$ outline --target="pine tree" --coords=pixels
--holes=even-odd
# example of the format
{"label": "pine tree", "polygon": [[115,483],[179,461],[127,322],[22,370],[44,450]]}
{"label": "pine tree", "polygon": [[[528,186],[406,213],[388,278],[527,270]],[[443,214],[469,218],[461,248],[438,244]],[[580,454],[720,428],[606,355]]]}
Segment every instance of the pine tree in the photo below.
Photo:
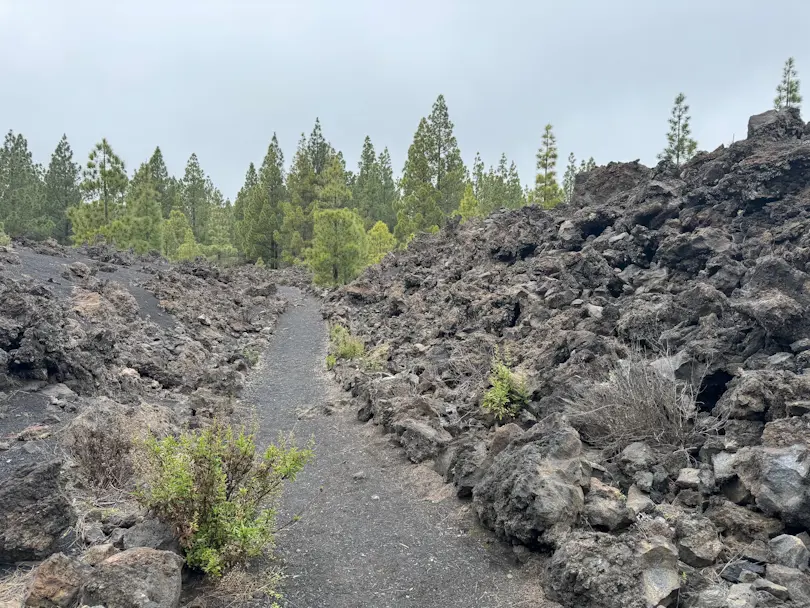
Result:
{"label": "pine tree", "polygon": [[237,251],[231,241],[232,206],[229,201],[224,204],[214,206],[211,211],[211,220],[209,232],[209,236],[210,244],[201,248],[205,256],[220,263],[224,259],[232,258],[237,255]]}
{"label": "pine tree", "polygon": [[124,216],[124,222],[126,234],[126,243],[117,243],[124,247],[132,247],[136,252],[143,253],[150,251],[161,252],[163,247],[163,222],[162,211],[149,163],[144,163],[137,170],[130,183],[126,198],[126,208]]}
{"label": "pine tree", "polygon": [[790,56],[785,63],[782,74],[782,80],[777,87],[777,95],[774,101],[774,109],[779,110],[785,108],[800,107],[802,97],[799,92],[800,81],[797,76],[797,72],[794,58]]}
{"label": "pine tree", "polygon": [[79,245],[83,243],[92,243],[97,235],[108,225],[104,220],[104,208],[102,202],[97,200],[84,203],[68,208],[67,213],[71,227],[70,241],[75,245]]}
{"label": "pine tree", "polygon": [[344,208],[316,210],[314,214],[313,246],[306,252],[306,259],[313,271],[315,282],[322,285],[339,285],[347,283],[356,277],[364,266],[367,258],[367,250],[366,235],[361,217],[352,210]]}
{"label": "pine tree", "polygon": [[187,163],[184,175],[181,184],[181,209],[189,221],[193,233],[196,240],[201,241],[205,240],[209,211],[208,191],[206,181],[206,177],[201,167],[197,155],[192,153]]}
{"label": "pine tree", "polygon": [[526,205],[526,199],[520,179],[517,167],[514,161],[510,164],[506,184],[506,197],[505,206],[510,209],[516,209]]}
{"label": "pine tree", "polygon": [[4,222],[4,229],[8,236],[25,236],[37,238],[44,238],[50,235],[54,228],[53,224],[44,214],[44,192],[41,167],[33,162],[32,155],[28,148],[28,142],[22,134],[15,134],[10,130],[5,139],[3,147],[0,151],[0,222]]}
{"label": "pine tree", "polygon": [[[275,233],[280,229],[282,221],[281,204],[287,196],[285,184],[284,159],[276,134],[274,133],[254,185],[249,188],[243,197],[241,190],[236,205],[247,204],[239,211],[243,213],[242,226],[242,244],[243,250],[248,259],[254,260],[261,257],[270,268],[278,268],[281,256],[280,247],[275,238]],[[254,179],[248,171],[245,188]]]}
{"label": "pine tree", "polygon": [[163,229],[163,254],[169,259],[174,260],[178,259],[178,251],[180,247],[186,239],[187,232],[191,231],[191,227],[185,214],[178,209],[173,209],[168,219],[164,220]]}
{"label": "pine tree", "polygon": [[474,196],[479,200],[486,199],[486,195],[485,191],[486,187],[485,181],[486,179],[485,166],[479,152],[476,152],[473,164],[472,175],[472,183]]}
{"label": "pine tree", "polygon": [[485,172],[483,168],[483,162],[477,157],[473,173],[473,193],[478,203],[478,211],[481,216],[486,216],[501,208],[514,209],[518,208],[524,204],[522,189],[516,166],[513,161],[509,166],[507,156],[502,153],[497,167],[491,167]]}
{"label": "pine tree", "polygon": [[302,134],[289,172],[287,183],[290,201],[304,210],[310,210],[317,196],[317,178],[307,151],[307,138]]}
{"label": "pine tree", "polygon": [[669,123],[670,128],[667,138],[667,147],[658,156],[659,160],[669,161],[679,166],[686,162],[694,155],[697,148],[697,141],[691,138],[689,107],[685,102],[685,96],[682,92],[676,96]]}
{"label": "pine tree", "polygon": [[304,210],[299,206],[289,202],[283,202],[280,207],[282,220],[280,229],[274,233],[274,238],[279,244],[282,254],[281,260],[286,264],[297,264],[301,262],[305,247],[305,243],[302,234],[305,229],[306,220]]}
{"label": "pine tree", "polygon": [[54,229],[54,222],[44,214],[44,190],[41,167],[33,162],[31,153],[28,148],[28,141],[21,135],[9,131],[0,150],[0,222],[4,222],[4,229],[8,236],[26,236],[36,238],[44,238],[51,235]]}
{"label": "pine tree", "polygon": [[578,172],[575,156],[573,152],[568,155],[568,164],[567,164],[563,179],[563,201],[566,203],[570,203],[573,196],[576,175]]}
{"label": "pine tree", "polygon": [[343,160],[342,155],[336,154],[331,157],[324,173],[323,186],[319,188],[318,199],[318,204],[320,208],[339,208],[346,207],[352,199],[352,191],[347,183],[347,174]]}
{"label": "pine tree", "polygon": [[177,192],[171,181],[160,147],[156,147],[148,162],[150,176],[163,217],[168,219],[171,210],[177,202],[175,199]]}
{"label": "pine tree", "polygon": [[402,197],[397,214],[397,222],[394,233],[398,241],[405,242],[418,232],[425,231],[435,231],[443,221],[443,214],[439,204],[439,193],[435,185],[435,175],[430,163],[432,143],[427,119],[422,118],[408,152],[408,156],[404,167],[402,181]]}
{"label": "pine tree", "polygon": [[194,236],[192,228],[188,228],[185,232],[183,240],[177,250],[176,259],[182,261],[193,260],[202,254],[202,251]]}
{"label": "pine tree", "polygon": [[65,135],[63,135],[52,156],[45,177],[44,212],[54,224],[53,236],[60,242],[67,243],[70,232],[70,225],[67,214],[67,208],[79,205],[81,201],[81,192],[79,188],[79,179],[80,169],[79,165],[73,162],[73,153]]}
{"label": "pine tree", "polygon": [[460,216],[462,224],[472,218],[479,217],[483,215],[479,202],[475,197],[473,185],[468,183],[458,209],[454,214]]}
{"label": "pine tree", "polygon": [[368,259],[368,264],[374,264],[379,263],[389,252],[393,251],[396,246],[396,240],[389,230],[387,225],[383,221],[378,221],[367,231]]}
{"label": "pine tree", "polygon": [[98,202],[103,210],[103,224],[109,224],[120,215],[124,196],[128,181],[124,162],[115,153],[107,140],[103,138],[101,142],[96,144],[88,157],[88,161],[84,170],[81,188],[87,202]]}
{"label": "pine tree", "polygon": [[378,204],[378,199],[383,193],[381,168],[372,143],[370,137],[366,136],[364,142],[358,167],[358,171],[353,185],[352,196],[353,204],[364,219],[366,226],[372,226],[376,220],[381,219],[377,210]]}
{"label": "pine tree", "polygon": [[252,190],[258,186],[258,176],[254,164],[251,162],[247,171],[244,184],[238,193],[234,203],[233,214],[233,226],[234,224],[232,239],[235,245],[241,252],[245,253],[248,246],[250,225],[245,222],[245,215],[248,204],[248,199]]}
{"label": "pine tree", "polygon": [[318,118],[316,118],[315,125],[306,146],[307,153],[310,163],[315,175],[321,175],[326,171],[331,157],[334,153],[333,149],[323,136],[321,125]]}
{"label": "pine tree", "polygon": [[587,161],[583,160],[581,161],[577,172],[586,172],[591,171],[596,168],[596,164],[592,156]]}
{"label": "pine tree", "polygon": [[393,230],[396,223],[396,211],[399,199],[399,192],[397,184],[394,178],[390,155],[387,146],[380,154],[378,158],[378,164],[380,179],[380,193],[376,198],[374,217],[386,223],[390,230]]}
{"label": "pine tree", "polygon": [[558,156],[556,145],[556,139],[553,133],[553,127],[548,123],[545,127],[541,146],[537,154],[537,171],[535,183],[534,201],[545,208],[554,208],[562,199],[562,192],[557,182],[556,175],[556,164]]}
{"label": "pine tree", "polygon": [[449,117],[449,112],[443,95],[439,95],[427,120],[427,158],[430,169],[431,178],[437,194],[436,200],[439,207],[445,215],[451,214],[459,205],[465,186],[465,169],[453,130],[454,126]]}

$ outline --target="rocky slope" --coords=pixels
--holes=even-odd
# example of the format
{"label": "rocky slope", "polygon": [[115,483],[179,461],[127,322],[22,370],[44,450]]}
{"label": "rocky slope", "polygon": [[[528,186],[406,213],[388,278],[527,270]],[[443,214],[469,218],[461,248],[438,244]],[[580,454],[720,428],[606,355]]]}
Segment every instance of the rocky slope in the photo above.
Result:
{"label": "rocky slope", "polygon": [[[383,372],[341,360],[336,375],[358,400],[359,416],[395,433],[411,461],[431,461],[463,497],[470,497],[482,522],[526,556],[528,549],[547,557],[545,589],[562,606],[583,608],[663,606],[810,606],[807,546],[810,542],[810,279],[810,129],[793,109],[751,117],[747,139],[697,156],[684,166],[613,163],[578,176],[572,203],[550,211],[529,207],[461,225],[452,223],[435,236],[422,236],[326,299],[323,313],[333,322],[345,324],[370,347],[388,346]],[[530,400],[515,416],[498,421],[481,407],[496,346],[528,380]]]}
{"label": "rocky slope", "polygon": [[[276,295],[276,282],[300,279],[253,267],[222,269],[203,263],[169,264],[163,260],[135,256],[98,246],[75,250],[51,243],[0,247],[0,566],[54,556],[40,572],[39,583],[46,586],[27,605],[54,605],[48,592],[65,588],[48,586],[51,569],[71,578],[62,566],[70,561],[77,577],[88,568],[57,552],[80,553],[86,544],[102,546],[109,554],[89,556],[105,566],[93,570],[96,581],[115,580],[114,573],[145,560],[161,571],[172,572],[168,585],[180,585],[180,559],[161,555],[172,535],[127,506],[108,501],[96,509],[98,495],[115,495],[132,481],[125,453],[133,438],[148,431],[164,433],[198,426],[216,414],[230,414],[239,403],[236,399],[287,302]],[[82,599],[100,605],[105,594],[86,583]],[[136,551],[108,563],[118,548]],[[143,584],[132,579],[130,591],[134,598]],[[158,576],[144,565],[142,576]]]}

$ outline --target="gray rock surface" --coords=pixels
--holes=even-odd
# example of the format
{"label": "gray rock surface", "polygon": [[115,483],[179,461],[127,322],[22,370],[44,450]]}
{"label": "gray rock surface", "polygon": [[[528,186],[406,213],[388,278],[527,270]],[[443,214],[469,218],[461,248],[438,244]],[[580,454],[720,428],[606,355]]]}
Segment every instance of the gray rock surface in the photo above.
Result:
{"label": "gray rock surface", "polygon": [[494,459],[493,464],[473,491],[473,503],[481,521],[504,538],[517,540],[528,545],[553,543],[553,534],[574,525],[585,507],[583,487],[587,486],[590,475],[589,467],[582,455],[582,448],[578,433],[557,416],[534,427],[512,443]]}
{"label": "gray rock surface", "polygon": [[810,552],[804,544],[801,539],[796,536],[782,534],[770,540],[769,547],[775,559],[775,563],[804,571],[808,570],[808,560],[810,560]]}
{"label": "gray rock surface", "polygon": [[94,567],[82,586],[79,597],[82,605],[94,606],[98,605],[109,606],[156,608],[176,608],[179,604],[182,583],[181,570],[183,559],[175,553],[142,547],[128,550],[114,555]]}
{"label": "gray rock surface", "polygon": [[62,535],[75,521],[76,516],[70,503],[64,494],[60,483],[61,461],[54,460],[40,464],[27,465],[12,472],[11,476],[0,482],[0,564],[7,564],[19,561],[43,559],[55,551]]}

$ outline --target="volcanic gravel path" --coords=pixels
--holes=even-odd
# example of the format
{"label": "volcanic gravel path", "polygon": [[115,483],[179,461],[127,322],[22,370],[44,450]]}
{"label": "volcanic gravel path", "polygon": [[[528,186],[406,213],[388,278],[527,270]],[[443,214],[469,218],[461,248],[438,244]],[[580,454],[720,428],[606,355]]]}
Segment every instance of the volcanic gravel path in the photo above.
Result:
{"label": "volcanic gravel path", "polygon": [[285,608],[435,607],[468,608],[549,606],[539,588],[539,577],[533,567],[516,565],[513,553],[476,525],[468,504],[460,503],[434,471],[408,463],[403,456],[375,426],[357,423],[349,404],[325,412],[345,398],[323,374],[328,332],[319,311],[319,302],[293,288],[280,289],[291,302],[287,312],[282,315],[273,340],[263,359],[263,367],[246,393],[257,408],[263,442],[275,439],[279,431],[293,431],[300,445],[314,436],[316,459],[286,490],[280,524],[288,520],[292,514],[303,512],[301,520],[279,532],[277,550],[287,576],[283,591]]}

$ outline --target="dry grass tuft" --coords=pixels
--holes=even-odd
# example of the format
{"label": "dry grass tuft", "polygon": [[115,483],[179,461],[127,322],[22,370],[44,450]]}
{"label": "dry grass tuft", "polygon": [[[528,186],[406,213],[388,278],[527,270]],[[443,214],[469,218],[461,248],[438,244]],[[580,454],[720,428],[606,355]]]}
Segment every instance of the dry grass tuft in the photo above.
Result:
{"label": "dry grass tuft", "polygon": [[201,589],[201,594],[195,599],[207,606],[214,606],[224,608],[238,608],[242,606],[255,605],[256,598],[263,596],[272,600],[271,608],[279,606],[275,600],[281,600],[279,590],[283,576],[280,569],[271,566],[267,566],[254,571],[240,567],[229,571],[218,580],[211,582]]}
{"label": "dry grass tuft", "polygon": [[33,571],[33,567],[19,567],[14,571],[4,575],[0,576],[0,608],[16,608],[21,607],[27,586],[31,578]]}
{"label": "dry grass tuft", "polygon": [[692,384],[676,380],[674,371],[652,366],[640,348],[633,348],[627,358],[610,363],[605,370],[596,370],[590,377],[578,378],[572,389],[572,397],[563,399],[568,416],[588,444],[614,454],[633,442],[644,441],[655,447],[673,450],[695,447],[700,444],[705,436],[715,433],[722,427],[724,421],[708,417],[700,418],[696,401],[697,391]]}

